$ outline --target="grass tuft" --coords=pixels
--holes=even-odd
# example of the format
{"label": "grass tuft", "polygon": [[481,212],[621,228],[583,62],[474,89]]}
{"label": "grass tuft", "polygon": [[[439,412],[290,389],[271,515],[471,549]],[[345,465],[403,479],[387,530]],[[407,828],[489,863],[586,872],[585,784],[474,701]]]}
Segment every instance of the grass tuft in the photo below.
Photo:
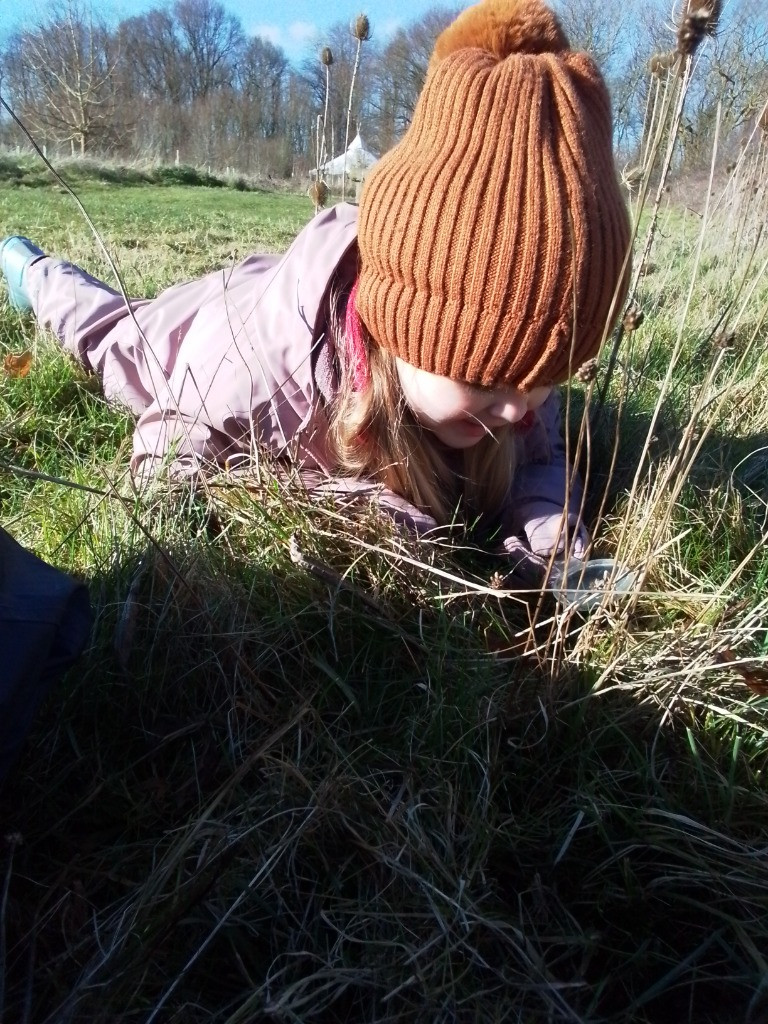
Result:
{"label": "grass tuft", "polygon": [[[264,471],[246,484],[220,480],[196,495],[162,486],[136,497],[125,475],[132,426],[29,320],[0,308],[0,354],[32,350],[30,374],[0,379],[0,484],[4,526],[38,553],[88,581],[97,618],[90,649],[44,707],[24,756],[0,793],[0,1017],[26,1021],[415,1022],[757,1022],[768,1014],[765,958],[768,947],[766,597],[766,250],[758,150],[714,187],[706,212],[690,212],[662,187],[657,210],[639,214],[647,271],[636,279],[634,328],[570,392],[569,442],[579,438],[597,549],[639,569],[642,584],[631,602],[582,618],[492,587],[500,562],[477,551],[409,541],[366,510],[313,505],[297,485]],[[82,182],[79,192],[134,293],[148,293],[253,250],[282,248],[309,213],[306,198],[193,188],[176,180],[160,191],[127,180],[107,198],[102,183]],[[100,253],[65,197],[48,186],[19,189],[7,160],[0,165],[0,206],[7,226],[104,274]]]}

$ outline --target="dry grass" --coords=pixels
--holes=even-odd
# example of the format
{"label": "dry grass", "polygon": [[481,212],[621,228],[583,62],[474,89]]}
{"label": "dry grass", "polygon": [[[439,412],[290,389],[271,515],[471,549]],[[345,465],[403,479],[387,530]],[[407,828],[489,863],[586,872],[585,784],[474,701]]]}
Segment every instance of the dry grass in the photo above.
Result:
{"label": "dry grass", "polygon": [[[21,540],[89,580],[97,617],[91,649],[44,709],[30,746],[0,795],[5,844],[0,879],[0,1011],[9,1021],[432,1022],[759,1022],[767,1015],[766,647],[766,269],[764,144],[755,137],[728,178],[715,175],[695,213],[665,192],[663,145],[645,167],[651,209],[637,209],[641,252],[652,237],[633,295],[645,318],[602,363],[594,382],[572,387],[569,437],[591,482],[587,517],[596,529],[596,548],[641,571],[633,599],[586,617],[564,613],[552,599],[493,591],[499,560],[472,549],[410,542],[369,512],[312,505],[301,491],[265,474],[248,487],[218,484],[197,495],[161,489],[136,498],[124,477],[130,423],[104,405],[93,385],[7,308],[0,317],[0,347],[35,349],[34,373],[0,385],[4,524]],[[178,275],[173,238],[186,239],[192,267],[212,259],[210,238],[219,231],[222,251],[280,244],[276,224],[222,220],[224,209],[189,190],[146,257],[158,288]],[[55,218],[62,196],[1,196],[11,227],[93,260],[85,231]],[[127,192],[95,212],[110,245],[129,231],[142,238],[153,215]],[[131,291],[144,283],[143,248],[123,266]],[[9,463],[58,478],[60,484],[13,474]],[[671,93],[665,116],[674,117],[681,97]],[[86,483],[104,496],[66,486]]]}

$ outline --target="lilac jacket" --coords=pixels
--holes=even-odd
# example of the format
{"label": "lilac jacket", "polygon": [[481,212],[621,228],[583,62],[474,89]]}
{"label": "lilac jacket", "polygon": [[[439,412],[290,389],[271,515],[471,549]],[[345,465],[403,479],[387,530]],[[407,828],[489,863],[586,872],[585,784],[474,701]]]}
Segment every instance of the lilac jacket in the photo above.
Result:
{"label": "lilac jacket", "polygon": [[[316,379],[315,358],[326,334],[332,291],[349,289],[357,270],[357,207],[342,203],[316,216],[300,233],[284,255],[257,255],[198,280],[169,288],[154,299],[132,302],[132,317],[120,294],[71,264],[46,257],[30,267],[27,282],[37,319],[56,333],[65,348],[101,377],[106,397],[129,407],[138,418],[133,441],[132,472],[144,478],[162,465],[178,476],[210,467],[244,470],[265,449],[276,457],[289,457],[305,475],[324,480],[324,491],[366,491],[420,531],[435,522],[378,485],[328,479],[333,468],[327,448],[325,403]],[[568,473],[560,431],[560,399],[554,394],[538,411],[535,423],[521,438],[520,464],[514,493],[505,519],[507,531],[520,532],[530,518],[564,509]],[[571,505],[577,511],[579,495],[571,489]]]}

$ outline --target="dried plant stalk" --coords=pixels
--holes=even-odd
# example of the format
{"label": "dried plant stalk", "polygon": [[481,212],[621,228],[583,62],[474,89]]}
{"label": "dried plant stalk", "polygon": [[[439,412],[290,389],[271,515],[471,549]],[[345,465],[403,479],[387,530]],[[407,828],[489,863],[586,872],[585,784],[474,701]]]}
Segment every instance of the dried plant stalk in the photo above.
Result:
{"label": "dried plant stalk", "polygon": [[[325,68],[326,85],[325,91],[323,121],[322,144],[322,163],[324,164],[328,159],[327,132],[328,118],[329,100],[331,88],[331,67],[335,61],[330,47],[325,46],[321,52],[321,61]],[[318,167],[318,178],[320,169]]]}
{"label": "dried plant stalk", "polygon": [[345,133],[344,156],[342,176],[342,200],[346,199],[346,169],[347,153],[349,142],[349,131],[355,83],[360,63],[362,44],[370,39],[370,25],[369,20],[365,14],[360,14],[351,25],[351,32],[357,41],[356,54],[350,86]]}

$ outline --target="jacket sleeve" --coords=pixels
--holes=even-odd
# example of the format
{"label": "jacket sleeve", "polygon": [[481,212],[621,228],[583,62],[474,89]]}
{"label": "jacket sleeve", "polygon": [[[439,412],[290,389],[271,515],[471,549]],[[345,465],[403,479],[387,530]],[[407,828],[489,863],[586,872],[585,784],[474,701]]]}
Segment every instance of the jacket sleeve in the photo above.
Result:
{"label": "jacket sleeve", "polygon": [[[290,405],[295,388],[289,371],[282,368],[279,343],[273,352],[264,342],[259,321],[277,315],[272,303],[260,299],[259,291],[273,269],[265,258],[263,274],[251,277],[237,269],[230,279],[222,276],[220,286],[197,311],[178,347],[176,359],[166,379],[157,384],[153,400],[138,419],[134,435],[131,467],[135,477],[148,477],[161,467],[176,477],[193,476],[201,471],[223,466],[233,457],[247,455],[256,440],[275,451],[296,432],[300,422]],[[262,257],[249,261],[258,268]]]}
{"label": "jacket sleeve", "polygon": [[313,468],[325,466],[324,421],[319,414],[312,364],[313,347],[324,329],[328,296],[341,263],[356,262],[356,209],[344,203],[312,218],[282,257],[252,256],[218,276],[218,287],[209,288],[187,329],[170,372],[137,423],[132,463],[133,474],[141,476],[164,464],[174,476],[192,475],[204,468],[226,468],[230,462],[257,457],[257,449]]}
{"label": "jacket sleeve", "polygon": [[291,347],[274,324],[285,306],[270,297],[266,300],[251,297],[255,288],[246,277],[202,305],[184,337],[171,372],[137,422],[133,440],[132,473],[138,477],[152,476],[161,466],[175,479],[226,466],[232,460],[256,456],[255,446],[278,456],[311,423],[313,406],[310,390],[309,342]]}
{"label": "jacket sleeve", "polygon": [[210,422],[215,417],[207,415],[205,403],[198,402],[192,410],[170,397],[167,401],[157,400],[150,405],[138,420],[134,434],[131,467],[134,478],[145,481],[155,477],[161,470],[174,480],[193,479],[200,473],[225,466],[228,458],[244,453],[244,446],[237,444],[233,438]]}
{"label": "jacket sleeve", "polygon": [[329,497],[341,504],[349,503],[353,504],[364,501],[378,508],[394,520],[396,524],[421,537],[428,535],[433,536],[438,530],[438,525],[435,519],[422,511],[402,497],[380,484],[373,481],[339,477],[332,477],[319,471],[303,471],[300,477],[310,497],[318,500]]}
{"label": "jacket sleeve", "polygon": [[[537,412],[534,422],[521,439],[518,465],[510,500],[502,518],[504,537],[524,535],[535,553],[548,554],[553,545],[548,541],[567,529],[572,533],[583,532],[579,519],[583,493],[580,479],[569,462],[561,430],[561,400],[559,392],[553,391]],[[534,538],[537,533],[542,537],[538,546]]]}

